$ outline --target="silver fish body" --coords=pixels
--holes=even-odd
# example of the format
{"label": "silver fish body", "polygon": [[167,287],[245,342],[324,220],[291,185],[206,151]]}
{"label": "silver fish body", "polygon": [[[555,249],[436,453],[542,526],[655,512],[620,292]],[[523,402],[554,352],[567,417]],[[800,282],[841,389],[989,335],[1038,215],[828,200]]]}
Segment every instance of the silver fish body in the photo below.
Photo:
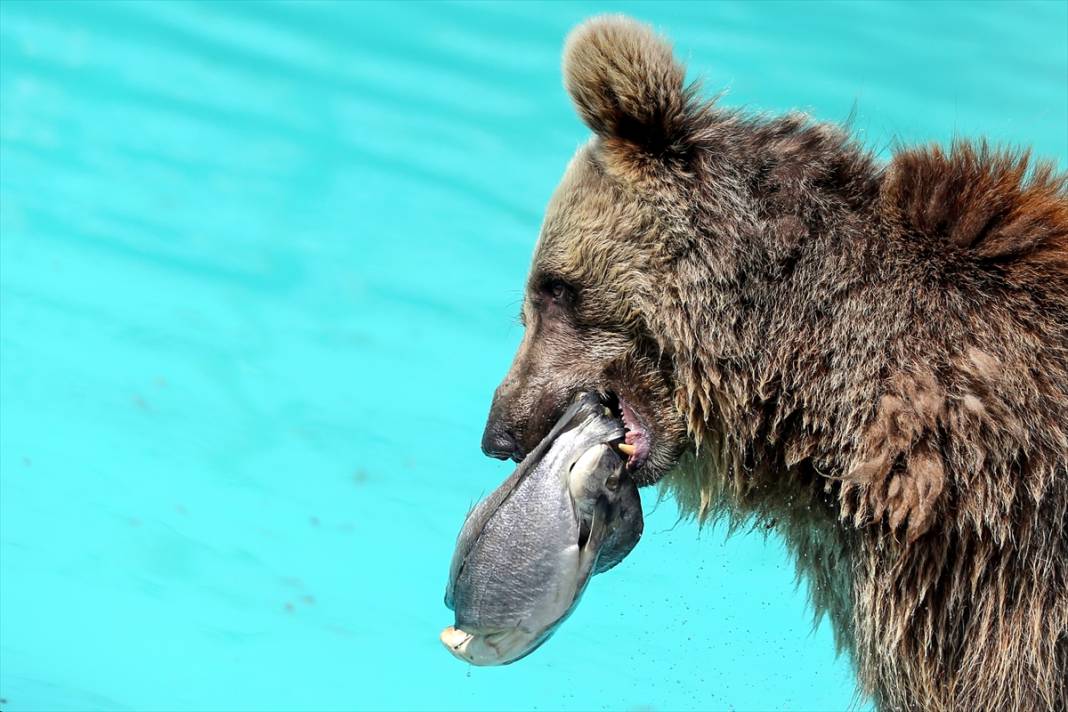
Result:
{"label": "silver fish body", "polygon": [[476,665],[506,664],[525,656],[541,645],[573,610],[592,575],[608,570],[628,554],[640,538],[643,524],[638,488],[625,472],[625,458],[615,449],[624,437],[623,425],[591,394],[580,396],[543,440],[505,482],[470,511],[458,538],[446,591],[446,604],[455,611],[455,625],[444,630],[441,640],[455,656]]}

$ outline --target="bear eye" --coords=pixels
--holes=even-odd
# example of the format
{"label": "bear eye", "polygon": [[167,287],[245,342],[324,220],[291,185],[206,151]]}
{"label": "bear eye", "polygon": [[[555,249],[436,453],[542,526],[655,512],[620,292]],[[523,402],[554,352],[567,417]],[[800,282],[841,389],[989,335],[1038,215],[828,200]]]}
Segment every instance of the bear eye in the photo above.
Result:
{"label": "bear eye", "polygon": [[561,305],[568,305],[572,303],[574,298],[575,292],[573,287],[563,280],[555,277],[547,277],[542,284],[542,292],[547,296],[555,303]]}

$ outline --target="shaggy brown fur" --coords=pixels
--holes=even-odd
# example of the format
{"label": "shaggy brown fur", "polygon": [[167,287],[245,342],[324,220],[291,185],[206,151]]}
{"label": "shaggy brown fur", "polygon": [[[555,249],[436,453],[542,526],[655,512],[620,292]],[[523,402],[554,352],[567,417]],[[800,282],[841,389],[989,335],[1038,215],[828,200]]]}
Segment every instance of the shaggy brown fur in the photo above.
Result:
{"label": "shaggy brown fur", "polygon": [[776,527],[793,551],[819,613],[829,614],[839,643],[855,660],[862,689],[884,710],[1068,710],[1068,179],[1024,154],[961,142],[947,152],[935,147],[903,151],[882,167],[840,129],[796,115],[758,119],[700,102],[666,43],[645,27],[622,18],[598,18],[576,29],[565,48],[565,84],[596,138],[576,155],[547,211],[522,312],[528,329],[511,370],[495,397],[483,447],[492,454],[521,457],[545,432],[575,391],[592,388],[616,394],[632,405],[651,436],[650,458],[635,473],[642,483],[661,481],[688,513]]}

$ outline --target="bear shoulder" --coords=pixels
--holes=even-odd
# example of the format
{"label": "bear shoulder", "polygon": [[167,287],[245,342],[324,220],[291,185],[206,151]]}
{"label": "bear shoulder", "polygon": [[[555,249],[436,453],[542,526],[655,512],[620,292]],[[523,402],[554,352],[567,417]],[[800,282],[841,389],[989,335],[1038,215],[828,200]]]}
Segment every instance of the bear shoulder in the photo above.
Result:
{"label": "bear shoulder", "polygon": [[1053,277],[1063,284],[1068,278],[1068,173],[1058,173],[1052,161],[1032,161],[1029,151],[993,148],[985,142],[955,141],[948,151],[934,145],[897,152],[885,170],[880,193],[880,210],[893,228],[918,238],[939,243],[948,251],[971,256],[982,264],[1039,273],[1045,278]]}

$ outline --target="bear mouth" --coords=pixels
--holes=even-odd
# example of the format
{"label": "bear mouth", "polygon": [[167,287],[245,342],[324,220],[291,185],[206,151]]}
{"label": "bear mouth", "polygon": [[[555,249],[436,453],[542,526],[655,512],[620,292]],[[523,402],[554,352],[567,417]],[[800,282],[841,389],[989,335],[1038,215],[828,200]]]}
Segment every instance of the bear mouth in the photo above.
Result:
{"label": "bear mouth", "polygon": [[633,406],[621,396],[613,392],[608,392],[603,399],[604,403],[623,424],[625,432],[624,441],[616,445],[617,449],[627,457],[626,468],[632,472],[636,471],[646,464],[651,450],[651,431],[646,421]]}

